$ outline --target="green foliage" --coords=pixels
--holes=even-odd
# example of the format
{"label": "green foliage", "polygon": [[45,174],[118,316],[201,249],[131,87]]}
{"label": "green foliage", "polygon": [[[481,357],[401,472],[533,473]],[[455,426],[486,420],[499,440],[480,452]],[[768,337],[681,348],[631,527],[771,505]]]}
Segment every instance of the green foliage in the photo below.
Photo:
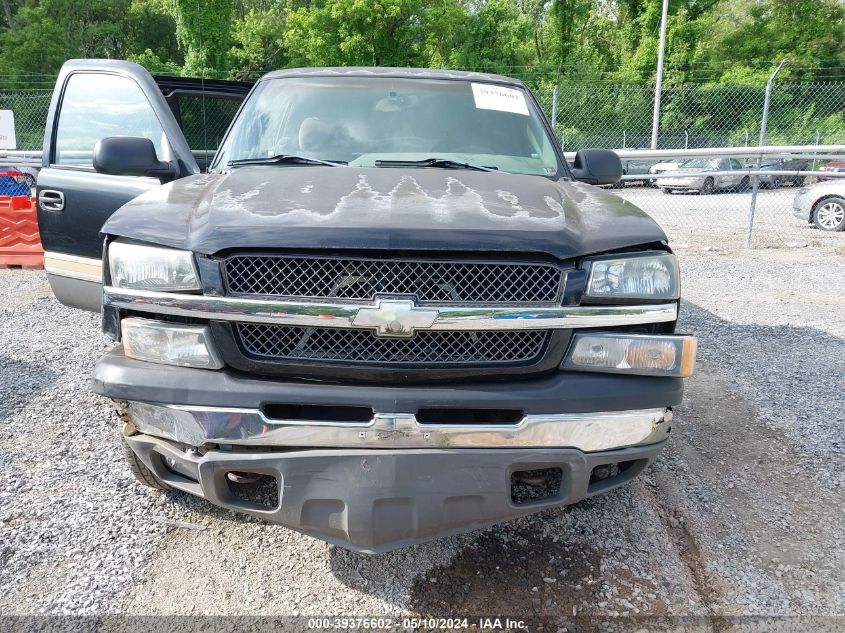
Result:
{"label": "green foliage", "polygon": [[[548,97],[556,77],[562,80],[557,132],[572,146],[620,130],[641,131],[650,127],[653,92],[648,88],[655,71],[662,0],[84,0],[9,0],[0,7],[0,47],[5,87],[33,86],[34,78],[42,77],[46,89],[63,62],[71,57],[131,58],[156,73],[254,78],[271,69],[290,66],[363,65],[422,66],[469,68],[517,76]],[[835,0],[670,0],[661,129],[743,142],[746,135],[756,138],[764,83],[780,59],[789,59],[779,78],[770,123],[770,139],[805,137],[845,138],[843,91],[816,86],[812,94],[802,88],[809,81],[845,81],[845,3]],[[549,99],[541,105],[550,113]]]}
{"label": "green foliage", "polygon": [[181,66],[184,62],[184,55],[179,47],[176,36],[176,24],[168,9],[167,0],[132,0],[126,20],[126,45],[129,56],[143,56],[149,51],[166,67],[174,67]]}
{"label": "green foliage", "polygon": [[[65,59],[73,57],[135,58],[151,68],[193,74],[247,77],[275,68],[294,65],[407,65],[487,68],[520,75],[516,67],[535,67],[576,79],[599,79],[625,82],[651,80],[655,69],[662,0],[85,0],[9,0],[0,19],[0,43],[6,75],[19,76],[34,73],[54,74]],[[666,81],[668,85],[697,81],[756,84],[766,79],[777,59],[790,59],[781,79],[845,78],[845,5],[839,0],[670,0],[666,56]]]}
{"label": "green foliage", "polygon": [[501,68],[503,72],[508,72],[509,67],[532,64],[535,58],[534,29],[529,16],[521,12],[516,4],[510,0],[488,0],[479,4],[476,9],[462,20],[456,21],[455,45],[447,60],[450,65],[462,68],[480,68],[494,71]]}
{"label": "green foliage", "polygon": [[169,8],[176,24],[176,37],[185,54],[184,73],[190,75],[204,74],[207,69],[220,70],[227,68],[227,55],[231,42],[232,0],[170,0]]}
{"label": "green foliage", "polygon": [[287,13],[283,4],[274,4],[269,9],[249,8],[242,17],[234,22],[232,36],[234,44],[229,53],[237,77],[250,77],[285,65],[285,28]]}
{"label": "green foliage", "polygon": [[177,75],[181,74],[182,70],[181,66],[171,61],[162,61],[158,55],[148,48],[141,53],[128,55],[127,59],[143,66],[152,73],[164,75]]}
{"label": "green foliage", "polygon": [[452,4],[452,0],[325,0],[325,2],[297,8],[288,13],[284,38],[284,44],[288,58],[293,65],[334,66],[374,65],[379,66],[429,66],[435,52],[429,44],[436,44],[433,38],[448,33],[446,28],[454,26],[451,17],[456,14],[457,5]]}
{"label": "green foliage", "polygon": [[129,10],[129,0],[90,0],[84,4],[68,0],[43,0],[22,5],[14,15],[14,28],[4,29],[0,35],[0,47],[6,74],[16,76],[55,72],[68,57],[123,57],[127,54],[125,37],[121,31],[121,15]]}

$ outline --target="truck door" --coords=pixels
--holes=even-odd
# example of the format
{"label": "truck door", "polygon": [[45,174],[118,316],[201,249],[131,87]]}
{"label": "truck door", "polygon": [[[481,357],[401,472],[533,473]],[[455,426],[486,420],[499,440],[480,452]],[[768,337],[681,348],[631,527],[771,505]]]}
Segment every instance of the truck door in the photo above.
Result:
{"label": "truck door", "polygon": [[[45,132],[41,170],[36,187],[39,227],[45,254],[45,269],[54,294],[65,305],[96,311],[100,310],[102,283],[102,237],[99,232],[105,221],[124,203],[161,184],[156,178],[100,174],[94,170],[92,161],[94,145],[103,138],[117,136],[145,137],[153,142],[158,158],[175,164],[178,178],[201,172],[195,153],[188,144],[169,100],[149,72],[137,64],[112,60],[72,60],[63,65],[53,94]],[[232,89],[220,88],[230,105],[224,111],[233,113],[248,90],[248,85],[241,84]],[[187,80],[180,95],[203,94],[202,82]],[[165,93],[171,94],[175,86],[169,85]],[[195,116],[190,120],[197,126],[199,117]],[[225,128],[229,122],[217,123]]]}

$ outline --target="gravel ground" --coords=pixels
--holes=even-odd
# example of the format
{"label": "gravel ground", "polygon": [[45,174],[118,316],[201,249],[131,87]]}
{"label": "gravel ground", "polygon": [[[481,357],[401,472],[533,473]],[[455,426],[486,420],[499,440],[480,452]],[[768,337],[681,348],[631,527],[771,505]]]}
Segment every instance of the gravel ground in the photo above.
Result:
{"label": "gravel ground", "polygon": [[[704,196],[692,193],[663,194],[659,189],[637,186],[630,186],[614,192],[648,213],[660,223],[676,247],[683,244],[699,247],[713,246],[738,248],[745,245],[752,193],[727,192]],[[793,216],[792,211],[796,189],[789,186],[773,190],[760,190],[757,197],[753,235],[754,247],[783,247],[810,246],[835,247],[842,244],[842,234],[822,231]]]}
{"label": "gravel ground", "polygon": [[680,330],[700,336],[700,372],[691,380],[668,448],[653,468],[629,486],[573,507],[512,521],[494,528],[373,557],[354,554],[294,532],[229,513],[182,494],[158,494],[136,485],[121,461],[115,420],[106,401],[90,393],[87,379],[94,361],[109,346],[98,331],[97,317],[61,307],[52,298],[42,272],[0,270],[0,614],[184,614],[351,615],[380,614],[552,616],[571,631],[616,616],[650,616],[650,631],[667,627],[672,616],[694,616],[685,630],[724,630],[717,618],[762,615],[841,616],[795,630],[845,629],[845,553],[841,541],[845,454],[845,359],[845,250],[838,251],[801,249],[742,252],[681,252],[685,298]]}

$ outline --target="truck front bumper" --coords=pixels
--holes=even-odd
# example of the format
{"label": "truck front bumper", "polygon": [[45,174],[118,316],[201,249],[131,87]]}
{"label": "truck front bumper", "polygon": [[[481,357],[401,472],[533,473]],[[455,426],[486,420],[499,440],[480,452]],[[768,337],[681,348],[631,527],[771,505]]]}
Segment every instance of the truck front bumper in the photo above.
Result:
{"label": "truck front bumper", "polygon": [[[132,449],[155,475],[173,487],[200,496],[219,506],[269,520],[357,552],[379,553],[440,537],[461,533],[555,506],[571,504],[623,484],[644,470],[662,449],[662,444],[593,453],[568,448],[506,449],[299,450],[271,452],[213,450],[203,453],[183,450],[175,443],[145,435],[134,435],[126,438]],[[536,501],[520,502],[515,491],[515,475],[519,473],[554,473],[554,483],[548,495]],[[244,495],[228,473],[260,474],[274,483],[276,492],[262,501]],[[611,464],[615,465],[614,474],[598,479],[594,472]]]}
{"label": "truck front bumper", "polygon": [[[390,387],[269,380],[225,370],[214,371],[157,365],[126,358],[119,347],[100,361],[94,371],[94,390],[117,401],[128,445],[157,477],[173,487],[205,498],[217,505],[258,516],[357,551],[379,552],[481,527],[557,505],[570,504],[625,483],[644,469],[658,454],[672,428],[671,407],[682,399],[682,379],[564,372],[524,381]],[[451,424],[443,417],[435,424],[418,421],[417,414],[427,408],[519,409],[522,417],[508,424]],[[365,421],[280,419],[269,405],[276,403],[318,405],[329,407],[369,406],[373,418]],[[244,475],[267,481],[277,494],[259,504],[237,483]],[[513,491],[526,476],[555,484],[541,497],[525,502]]]}

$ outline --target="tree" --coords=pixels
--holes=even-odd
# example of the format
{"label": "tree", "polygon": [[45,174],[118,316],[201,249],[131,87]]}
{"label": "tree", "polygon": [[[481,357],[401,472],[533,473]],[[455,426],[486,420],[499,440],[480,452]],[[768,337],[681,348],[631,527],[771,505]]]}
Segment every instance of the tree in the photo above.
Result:
{"label": "tree", "polygon": [[288,58],[294,65],[333,65],[428,66],[437,55],[432,45],[450,24],[457,7],[453,0],[327,0],[323,3],[301,7],[291,12],[287,18],[284,40]]}
{"label": "tree", "polygon": [[511,0],[485,0],[479,4],[460,21],[454,38],[455,46],[448,60],[452,66],[467,68],[477,68],[491,71],[504,70],[509,67],[532,64],[536,58],[533,25],[530,17],[521,12],[518,6]]}
{"label": "tree", "polygon": [[278,2],[264,9],[252,7],[238,20],[233,23],[233,39],[235,44],[230,51],[230,59],[234,67],[234,75],[239,78],[246,78],[286,65],[287,58],[285,54],[285,28],[288,8]]}
{"label": "tree", "polygon": [[0,47],[3,57],[5,74],[9,75],[54,74],[66,59],[76,57],[124,58],[127,54],[126,17],[129,11],[129,0],[90,0],[84,4],[70,0],[42,0],[39,2],[20,6],[13,17],[14,28],[5,29],[0,36]]}
{"label": "tree", "polygon": [[228,54],[231,44],[232,14],[233,5],[231,0],[171,0],[169,7],[176,24],[176,37],[185,55],[184,72],[189,75],[199,75],[211,71],[223,71],[228,68]]}

